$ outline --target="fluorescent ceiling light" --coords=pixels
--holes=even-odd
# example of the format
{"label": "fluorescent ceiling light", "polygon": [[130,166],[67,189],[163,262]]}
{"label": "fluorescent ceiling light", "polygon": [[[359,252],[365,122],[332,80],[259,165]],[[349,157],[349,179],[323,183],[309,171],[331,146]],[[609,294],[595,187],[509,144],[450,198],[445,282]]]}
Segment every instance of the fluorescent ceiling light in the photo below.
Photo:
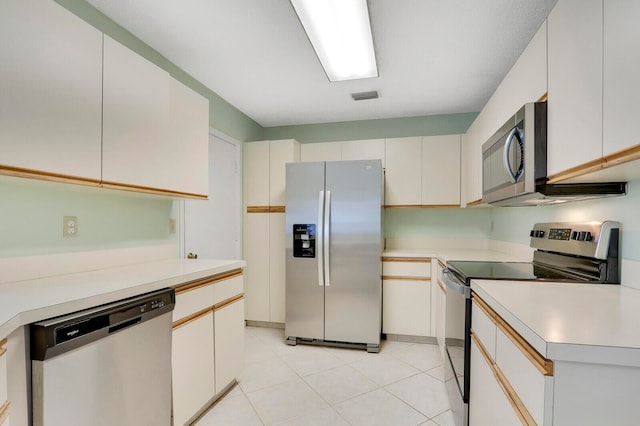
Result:
{"label": "fluorescent ceiling light", "polygon": [[378,76],[367,4],[366,0],[290,0],[303,26],[330,81],[339,81],[374,77]]}

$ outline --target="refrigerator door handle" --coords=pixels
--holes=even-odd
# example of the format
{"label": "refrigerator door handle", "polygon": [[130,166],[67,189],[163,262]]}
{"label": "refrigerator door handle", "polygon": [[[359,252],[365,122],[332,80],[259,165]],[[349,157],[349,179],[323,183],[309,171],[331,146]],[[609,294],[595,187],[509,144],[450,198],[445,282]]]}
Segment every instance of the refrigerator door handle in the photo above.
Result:
{"label": "refrigerator door handle", "polygon": [[317,236],[316,240],[318,245],[317,250],[318,281],[318,286],[324,286],[324,260],[323,256],[324,244],[324,223],[323,219],[325,196],[325,191],[319,191],[318,204],[318,218],[317,225],[318,223]]}
{"label": "refrigerator door handle", "polygon": [[324,272],[325,278],[325,286],[330,286],[330,249],[331,219],[330,215],[331,211],[331,191],[326,191],[325,197],[324,210],[324,219],[323,230],[324,234],[323,243]]}

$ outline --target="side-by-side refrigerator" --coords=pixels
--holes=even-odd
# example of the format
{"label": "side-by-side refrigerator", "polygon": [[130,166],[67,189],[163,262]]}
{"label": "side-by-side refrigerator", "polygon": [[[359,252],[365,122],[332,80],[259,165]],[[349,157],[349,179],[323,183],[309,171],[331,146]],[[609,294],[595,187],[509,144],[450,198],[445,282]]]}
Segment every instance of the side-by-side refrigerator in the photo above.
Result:
{"label": "side-by-side refrigerator", "polygon": [[288,344],[309,343],[362,347],[371,352],[379,352],[381,325],[381,303],[382,293],[381,276],[383,183],[382,166],[380,160],[336,161],[286,164],[286,316],[285,333]]}

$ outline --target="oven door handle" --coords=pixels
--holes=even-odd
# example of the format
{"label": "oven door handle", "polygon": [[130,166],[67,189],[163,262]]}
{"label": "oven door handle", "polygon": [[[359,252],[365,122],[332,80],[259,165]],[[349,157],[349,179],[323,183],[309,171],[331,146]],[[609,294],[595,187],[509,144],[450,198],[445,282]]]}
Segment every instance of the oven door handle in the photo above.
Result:
{"label": "oven door handle", "polygon": [[464,296],[466,298],[470,298],[471,294],[471,290],[469,286],[462,282],[451,272],[449,268],[443,268],[442,273],[442,279],[444,283],[448,288],[457,293]]}

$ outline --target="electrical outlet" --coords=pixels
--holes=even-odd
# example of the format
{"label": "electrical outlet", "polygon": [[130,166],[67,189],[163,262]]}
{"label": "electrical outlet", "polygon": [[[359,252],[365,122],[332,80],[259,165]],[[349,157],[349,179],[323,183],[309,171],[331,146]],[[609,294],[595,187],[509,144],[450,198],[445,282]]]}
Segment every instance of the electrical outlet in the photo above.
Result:
{"label": "electrical outlet", "polygon": [[76,238],[78,235],[78,221],[77,216],[63,216],[63,238]]}
{"label": "electrical outlet", "polygon": [[170,219],[169,220],[169,233],[171,234],[175,234],[176,232],[176,220],[172,218]]}

